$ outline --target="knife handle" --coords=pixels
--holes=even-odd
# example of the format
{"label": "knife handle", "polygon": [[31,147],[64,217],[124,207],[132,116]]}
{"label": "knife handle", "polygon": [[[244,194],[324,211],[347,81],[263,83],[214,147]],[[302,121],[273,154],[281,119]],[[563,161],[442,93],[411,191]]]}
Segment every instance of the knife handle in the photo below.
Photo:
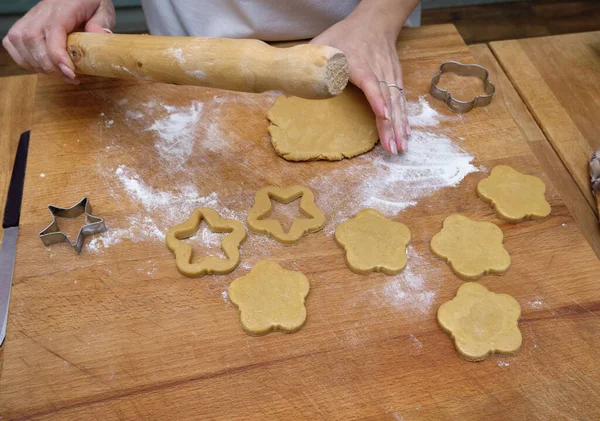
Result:
{"label": "knife handle", "polygon": [[27,159],[30,136],[30,130],[21,135],[15,159],[11,178],[8,191],[2,227],[5,229],[13,227],[18,227],[20,219],[21,207],[23,194],[24,182]]}

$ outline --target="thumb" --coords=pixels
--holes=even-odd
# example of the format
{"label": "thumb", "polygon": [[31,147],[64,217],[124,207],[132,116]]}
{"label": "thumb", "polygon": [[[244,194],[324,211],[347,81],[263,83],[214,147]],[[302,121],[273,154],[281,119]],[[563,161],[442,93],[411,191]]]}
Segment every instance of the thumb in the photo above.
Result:
{"label": "thumb", "polygon": [[88,21],[85,26],[85,32],[108,33],[112,33],[111,30],[114,27],[116,19],[115,16],[115,11],[111,1],[102,1],[92,16]]}

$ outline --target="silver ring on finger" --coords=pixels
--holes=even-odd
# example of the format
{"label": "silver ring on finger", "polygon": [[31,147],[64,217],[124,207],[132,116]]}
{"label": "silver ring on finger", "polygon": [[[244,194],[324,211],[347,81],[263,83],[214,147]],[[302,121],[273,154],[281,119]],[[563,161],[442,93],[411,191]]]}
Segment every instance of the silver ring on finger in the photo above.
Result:
{"label": "silver ring on finger", "polygon": [[391,87],[396,88],[400,91],[401,94],[404,94],[404,89],[397,84],[396,83],[393,83],[386,85],[391,88]]}

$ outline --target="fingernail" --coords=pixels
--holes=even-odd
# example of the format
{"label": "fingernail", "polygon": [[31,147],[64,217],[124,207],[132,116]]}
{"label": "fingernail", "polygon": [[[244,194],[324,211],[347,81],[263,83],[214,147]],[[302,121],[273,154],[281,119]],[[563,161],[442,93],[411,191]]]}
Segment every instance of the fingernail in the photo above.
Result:
{"label": "fingernail", "polygon": [[108,33],[109,34],[113,34],[113,32],[108,28],[102,28],[104,32]]}
{"label": "fingernail", "polygon": [[64,75],[68,78],[71,79],[75,79],[76,77],[75,73],[67,66],[65,64],[61,63],[60,62],[59,67]]}
{"label": "fingernail", "polygon": [[390,116],[389,111],[387,107],[388,106],[384,106],[384,111],[385,119],[388,120],[390,119]]}
{"label": "fingernail", "polygon": [[390,142],[390,149],[392,154],[397,155],[398,151],[397,152],[397,147],[394,139],[393,138]]}

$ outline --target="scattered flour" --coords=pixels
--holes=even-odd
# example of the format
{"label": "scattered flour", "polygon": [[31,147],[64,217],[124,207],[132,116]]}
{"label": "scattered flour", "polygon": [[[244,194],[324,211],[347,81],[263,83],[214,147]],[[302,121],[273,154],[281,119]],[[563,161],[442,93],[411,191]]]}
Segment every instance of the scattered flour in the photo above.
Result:
{"label": "scattered flour", "polygon": [[46,177],[45,173],[40,173],[40,178],[42,178]]}
{"label": "scattered flour", "polygon": [[375,295],[380,297],[383,302],[400,310],[410,309],[416,309],[424,313],[428,313],[434,302],[436,295],[436,291],[427,288],[424,275],[421,269],[427,266],[426,262],[409,247],[407,251],[408,259],[407,265],[403,272],[390,278],[383,286],[380,292]]}
{"label": "scattered flour", "polygon": [[[112,189],[114,197],[119,197],[118,190],[122,190],[130,202],[138,205],[138,210],[135,215],[128,218],[122,226],[109,226],[106,232],[93,237],[87,247],[91,252],[96,252],[126,241],[138,242],[143,241],[152,241],[163,242],[167,231],[170,227],[187,219],[193,209],[200,207],[207,207],[215,209],[224,217],[242,220],[244,216],[225,207],[215,191],[203,197],[194,184],[182,184],[170,191],[155,189],[147,185],[137,173],[124,165],[121,165],[112,172],[122,189]],[[226,234],[214,233],[207,228],[202,230],[192,239],[196,239],[208,247],[218,247]]]}
{"label": "scattered flour", "polygon": [[129,69],[123,66],[119,65],[114,65],[113,63],[112,68],[114,69],[128,74],[134,77],[135,78],[140,78],[144,79],[141,76],[133,72]]}
{"label": "scattered flour", "polygon": [[226,290],[222,292],[221,295],[223,299],[226,303],[229,303],[229,299],[227,290]]}
{"label": "scattered flour", "polygon": [[142,112],[135,110],[127,110],[125,113],[125,118],[128,120],[138,120],[144,118],[144,114]]}
{"label": "scattered flour", "polygon": [[203,103],[195,101],[188,107],[182,107],[178,108],[167,106],[165,107],[169,113],[168,115],[155,121],[147,130],[156,132],[156,137],[155,147],[160,157],[172,158],[180,164],[184,164],[193,152],[194,148],[194,142],[197,134],[199,121],[202,113]]}
{"label": "scattered flour", "polygon": [[531,301],[527,304],[533,308],[540,308],[544,306],[544,302],[540,300],[534,300],[536,301]]}
{"label": "scattered flour", "polygon": [[417,102],[411,102],[407,103],[408,113],[409,114],[408,119],[411,126],[426,127],[437,126],[441,120],[447,119],[447,118],[432,108],[427,101],[425,96],[421,96]]}
{"label": "scattered flour", "polygon": [[[369,207],[376,209],[390,217],[407,208],[416,205],[419,199],[443,188],[456,186],[469,174],[479,170],[471,163],[474,157],[464,151],[445,136],[427,131],[413,130],[408,152],[401,155],[393,156],[377,149],[368,154],[353,159],[351,163],[329,173],[315,177],[308,185],[317,192],[322,192],[318,196],[318,203],[329,218],[324,231],[330,235],[339,223],[355,214],[358,210]],[[337,179],[352,180],[343,191],[332,189],[331,181]]]}
{"label": "scattered flour", "polygon": [[194,184],[181,184],[171,191],[153,189],[145,183],[135,171],[121,164],[114,172],[128,196],[128,200],[140,203],[145,210],[154,216],[156,220],[160,220],[161,224],[169,226],[181,222],[188,217],[192,210],[198,207],[206,207],[217,209],[221,216],[227,218],[242,219],[242,215],[229,209],[223,205],[215,191],[206,196],[202,196]]}
{"label": "scattered flour", "polygon": [[196,242],[207,248],[220,249],[221,244],[223,240],[227,235],[227,233],[220,233],[211,231],[205,224],[203,221],[197,233],[191,237],[188,238],[189,242]]}
{"label": "scattered flour", "polygon": [[503,361],[499,360],[497,363],[498,366],[501,367],[506,367],[510,366],[510,363]]}
{"label": "scattered flour", "polygon": [[98,235],[94,235],[86,246],[86,250],[96,253],[102,250],[125,241],[130,241],[135,242],[147,240],[154,240],[164,242],[165,235],[162,230],[158,228],[153,219],[147,216],[133,216],[127,218],[126,222],[123,227],[118,227],[108,226],[107,231]]}
{"label": "scattered flour", "polygon": [[180,49],[172,48],[168,48],[167,53],[171,55],[179,64],[184,64],[186,60],[185,59],[183,55],[183,50],[179,48]]}
{"label": "scattered flour", "polygon": [[[198,207],[213,207],[224,217],[243,221],[249,204],[245,202],[246,198],[227,202],[232,208],[225,206],[216,192],[205,191],[201,194],[195,178],[188,173],[192,158],[201,157],[203,168],[211,173],[211,155],[199,154],[199,150],[230,154],[233,162],[242,167],[248,166],[243,153],[243,135],[233,127],[225,133],[220,125],[223,120],[222,107],[242,107],[262,112],[267,110],[279,93],[270,93],[263,95],[242,94],[213,96],[208,103],[193,100],[184,106],[168,105],[155,100],[127,102],[126,98],[117,101],[124,118],[119,119],[132,130],[142,130],[152,133],[154,144],[135,149],[131,153],[148,155],[149,166],[156,164],[176,182],[166,189],[154,188],[143,167],[138,171],[123,164],[115,168],[102,162],[98,162],[98,168],[114,197],[127,200],[138,208],[124,226],[110,226],[108,232],[93,238],[90,249],[100,250],[125,241],[162,241],[168,228],[187,219],[191,211]],[[478,170],[472,163],[473,157],[445,136],[428,127],[445,118],[430,107],[424,97],[409,105],[411,125],[425,129],[414,128],[408,154],[391,156],[378,149],[350,161],[331,164],[327,170],[305,182],[317,193],[317,202],[329,217],[325,232],[330,235],[338,223],[354,215],[361,208],[372,207],[392,217],[408,207],[416,205],[419,199],[443,188],[456,186],[470,173]],[[407,301],[417,301],[420,308],[429,308],[436,293],[425,288],[413,256],[409,261],[409,267],[401,274],[391,278],[381,292],[388,304],[405,306]],[[271,244],[265,236],[250,236],[243,246],[245,256],[241,267],[248,270],[259,257],[268,256]],[[222,238],[205,229],[207,237],[200,240],[208,245],[218,245]],[[330,181],[338,179],[352,180],[342,192]],[[286,163],[285,169],[292,177],[296,175],[298,164]],[[250,166],[248,174],[258,178],[263,169]],[[112,139],[113,144],[105,147],[113,154],[122,147]]]}
{"label": "scattered flour", "polygon": [[423,346],[420,340],[417,338],[412,334],[410,334],[409,337],[415,348],[418,354],[421,350]]}
{"label": "scattered flour", "polygon": [[200,70],[196,70],[192,71],[188,71],[187,73],[188,75],[198,79],[200,80],[204,80],[206,78],[206,74]]}

